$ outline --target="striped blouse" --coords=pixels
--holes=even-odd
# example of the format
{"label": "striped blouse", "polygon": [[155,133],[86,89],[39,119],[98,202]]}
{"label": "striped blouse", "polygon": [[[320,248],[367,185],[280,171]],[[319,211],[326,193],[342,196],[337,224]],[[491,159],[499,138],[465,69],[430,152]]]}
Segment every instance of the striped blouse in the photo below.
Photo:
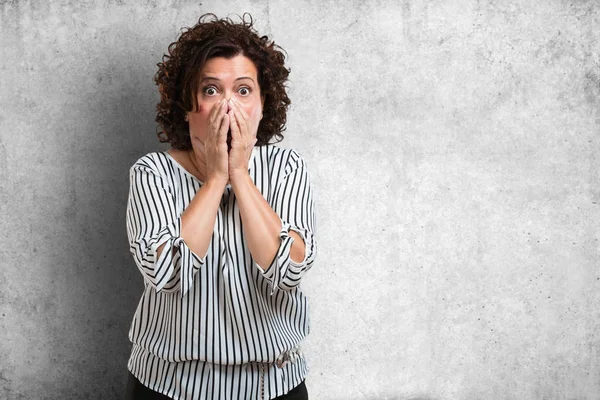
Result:
{"label": "striped blouse", "polygon": [[[130,169],[130,189],[127,206],[126,223],[131,252],[135,262],[144,279],[144,289],[129,331],[129,338],[133,345],[127,368],[146,386],[175,399],[271,399],[285,394],[304,380],[309,368],[299,345],[309,332],[308,302],[300,286],[301,279],[311,267],[316,256],[314,202],[306,163],[296,150],[271,145],[253,148],[248,167],[250,177],[281,220],[280,246],[271,264],[265,272],[254,262],[245,243],[238,204],[230,183],[224,190],[207,253],[202,257],[191,250],[180,236],[181,215],[203,183],[187,171],[168,152],[151,152],[138,159]],[[290,251],[293,239],[288,233],[290,229],[298,233],[305,242],[305,258],[299,264],[290,259]],[[157,248],[164,243],[165,247],[157,259]]]}

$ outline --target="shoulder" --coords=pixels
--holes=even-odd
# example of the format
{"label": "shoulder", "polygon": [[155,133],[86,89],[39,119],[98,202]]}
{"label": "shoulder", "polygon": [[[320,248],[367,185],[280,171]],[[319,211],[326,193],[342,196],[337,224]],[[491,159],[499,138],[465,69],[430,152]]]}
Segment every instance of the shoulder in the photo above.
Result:
{"label": "shoulder", "polygon": [[157,151],[153,151],[142,156],[137,159],[130,168],[130,173],[132,174],[136,172],[145,172],[164,177],[172,175],[172,167],[170,158],[165,152]]}
{"label": "shoulder", "polygon": [[302,156],[296,149],[283,147],[275,144],[269,144],[260,147],[259,152],[262,158],[266,158],[266,160],[271,166],[280,170],[286,175],[298,168],[305,166],[306,162]]}

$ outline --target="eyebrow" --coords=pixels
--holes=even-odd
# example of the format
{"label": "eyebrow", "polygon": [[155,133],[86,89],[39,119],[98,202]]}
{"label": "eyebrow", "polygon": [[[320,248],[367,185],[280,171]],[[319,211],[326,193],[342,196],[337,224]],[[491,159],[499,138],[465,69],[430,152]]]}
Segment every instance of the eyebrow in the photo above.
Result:
{"label": "eyebrow", "polygon": [[[219,81],[221,80],[215,77],[208,76],[203,78],[202,78],[200,82],[201,83],[206,80],[214,80]],[[249,77],[243,76],[245,77],[240,77],[235,79],[235,81],[246,79],[248,79],[255,83],[253,79],[250,77]]]}

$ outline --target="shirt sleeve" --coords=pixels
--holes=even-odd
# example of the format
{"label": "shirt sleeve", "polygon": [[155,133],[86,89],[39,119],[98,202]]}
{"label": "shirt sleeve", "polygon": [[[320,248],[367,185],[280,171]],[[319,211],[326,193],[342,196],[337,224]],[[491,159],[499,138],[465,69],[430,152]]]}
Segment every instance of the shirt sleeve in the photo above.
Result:
{"label": "shirt sleeve", "polygon": [[[158,291],[173,292],[180,290],[182,298],[192,285],[194,276],[197,272],[206,262],[206,256],[200,257],[191,250],[180,236],[181,228],[181,217],[176,214],[174,193],[167,179],[148,165],[144,165],[139,162],[130,167],[130,190],[128,200],[126,216],[127,231],[131,252],[138,268],[142,274],[145,281]],[[159,257],[157,257],[157,249],[165,243]]]}
{"label": "shirt sleeve", "polygon": [[[277,252],[273,260],[266,270],[259,269],[264,277],[271,283],[271,294],[275,293],[277,289],[290,290],[298,286],[306,272],[312,267],[316,256],[315,219],[313,193],[305,161],[296,152],[297,161],[291,169],[278,183],[274,195],[274,203],[272,207],[281,220],[281,229],[279,234],[280,244]],[[294,239],[289,234],[290,230],[296,231],[305,243],[305,250],[304,259],[296,264],[290,257],[290,252]]]}

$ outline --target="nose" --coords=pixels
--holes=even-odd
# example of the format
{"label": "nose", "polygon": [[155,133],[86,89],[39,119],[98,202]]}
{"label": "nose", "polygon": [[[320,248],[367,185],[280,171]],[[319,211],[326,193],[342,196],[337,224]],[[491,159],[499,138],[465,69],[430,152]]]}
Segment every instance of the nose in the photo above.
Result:
{"label": "nose", "polygon": [[232,93],[227,92],[224,97],[227,103],[227,111],[228,113],[231,109],[230,101],[232,97]]}

